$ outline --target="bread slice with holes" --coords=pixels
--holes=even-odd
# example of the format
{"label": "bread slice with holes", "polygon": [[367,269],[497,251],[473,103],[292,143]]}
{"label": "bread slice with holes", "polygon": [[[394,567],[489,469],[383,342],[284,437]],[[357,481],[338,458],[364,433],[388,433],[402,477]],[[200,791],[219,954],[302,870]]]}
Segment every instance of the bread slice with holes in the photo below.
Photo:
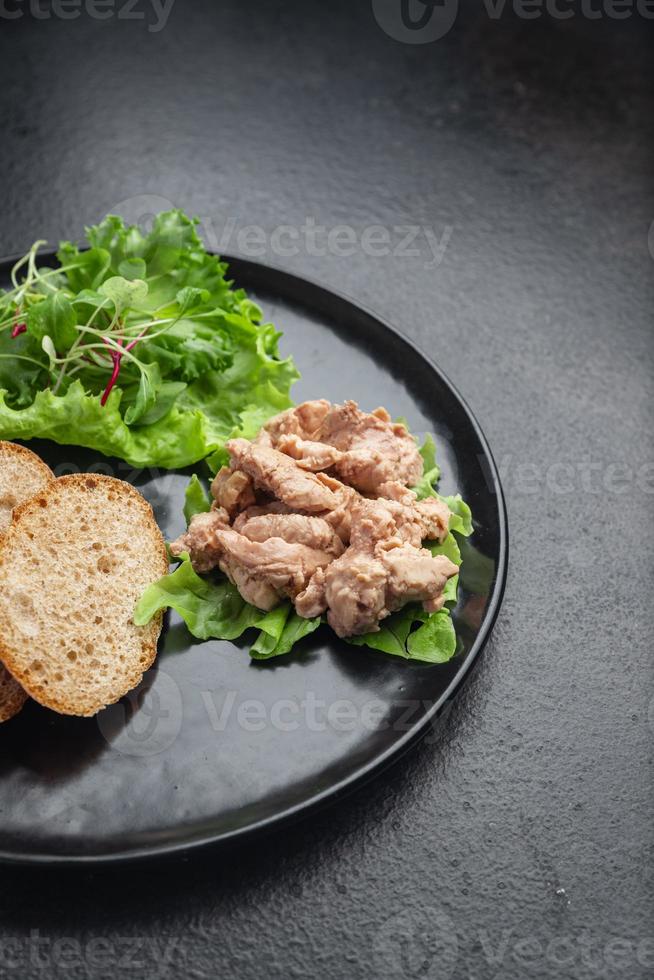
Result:
{"label": "bread slice with holes", "polygon": [[39,491],[54,478],[52,471],[35,453],[23,446],[8,441],[0,441],[0,536],[11,524],[13,509]]}
{"label": "bread slice with holes", "polygon": [[160,615],[145,627],[137,627],[132,620],[135,606],[145,587],[169,570],[164,541],[149,504],[131,485],[108,476],[76,474],[52,481],[42,491],[14,510],[13,522],[0,542],[0,659],[33,699],[61,714],[91,716],[133,689],[154,660],[162,620]]}
{"label": "bread slice with holes", "polygon": [[[48,466],[32,451],[20,445],[5,441],[0,441],[0,536],[6,531],[11,522],[13,509],[45,487],[55,477]],[[27,699],[25,691],[0,662],[0,722],[7,721],[18,713]]]}

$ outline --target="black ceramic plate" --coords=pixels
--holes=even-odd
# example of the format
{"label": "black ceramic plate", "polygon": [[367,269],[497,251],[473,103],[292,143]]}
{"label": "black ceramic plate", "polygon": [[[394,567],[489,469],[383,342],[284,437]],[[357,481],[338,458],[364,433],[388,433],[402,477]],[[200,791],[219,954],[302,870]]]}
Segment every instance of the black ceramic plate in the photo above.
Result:
{"label": "black ceramic plate", "polygon": [[[367,411],[383,403],[394,416],[405,416],[415,434],[431,431],[436,435],[444,494],[459,490],[474,510],[475,532],[465,543],[460,598],[454,617],[459,638],[459,654],[445,666],[421,665],[342,643],[324,626],[286,657],[262,664],[250,661],[246,642],[194,642],[174,615],[166,624],[157,661],[137,692],[90,720],[61,717],[30,702],[18,717],[0,727],[0,859],[31,862],[109,861],[170,852],[263,830],[334,798],[394,758],[424,732],[463,680],[488,637],[502,598],[507,559],[506,517],[498,475],[485,440],[471,412],[438,368],[389,326],[347,300],[315,284],[255,263],[231,260],[231,275],[262,304],[265,313],[284,333],[283,352],[293,352],[302,373],[294,398],[356,399]],[[188,473],[141,471],[86,450],[32,442],[58,475],[75,469],[103,471],[133,482],[153,505],[160,526],[169,540],[183,530],[182,504]],[[10,263],[0,264],[0,283],[5,285]]]}

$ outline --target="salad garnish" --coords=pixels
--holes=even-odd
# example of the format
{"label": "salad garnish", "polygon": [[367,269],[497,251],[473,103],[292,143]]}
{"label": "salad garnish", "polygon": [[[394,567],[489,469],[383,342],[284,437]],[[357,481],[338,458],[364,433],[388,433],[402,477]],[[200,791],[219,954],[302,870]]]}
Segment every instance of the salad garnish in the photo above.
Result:
{"label": "salad garnish", "polygon": [[204,249],[193,221],[177,209],[157,215],[148,233],[112,215],[87,230],[88,249],[63,241],[57,252],[58,265],[52,269],[39,264],[39,249],[46,243],[37,241],[11,271],[11,288],[0,294],[0,438],[44,438],[67,444],[77,444],[123,458],[134,466],[184,467],[215,453],[215,466],[222,460],[224,442],[232,436],[252,436],[269,416],[290,405],[290,387],[299,375],[291,358],[281,359],[278,346],[279,335],[272,324],[263,322],[260,308],[226,277],[227,265]]}

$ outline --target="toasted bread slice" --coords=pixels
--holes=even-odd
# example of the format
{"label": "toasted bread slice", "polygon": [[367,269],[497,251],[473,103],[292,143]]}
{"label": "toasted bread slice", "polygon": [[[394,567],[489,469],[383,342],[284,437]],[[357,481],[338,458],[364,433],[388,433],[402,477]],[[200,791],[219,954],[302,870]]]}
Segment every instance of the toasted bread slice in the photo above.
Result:
{"label": "toasted bread slice", "polygon": [[164,541],[149,504],[131,485],[108,476],[77,474],[56,479],[35,496],[14,510],[13,522],[0,542],[0,659],[30,695],[41,704],[63,714],[91,716],[135,687],[154,660],[161,626],[161,615],[143,628],[133,625],[134,606],[146,586],[169,570]]}
{"label": "toasted bread slice", "polygon": [[6,530],[11,522],[13,509],[43,488],[48,482],[54,479],[54,475],[47,465],[32,451],[20,445],[5,441],[0,441],[0,535]]}
{"label": "toasted bread slice", "polygon": [[[0,536],[11,523],[13,509],[39,491],[55,477],[47,465],[32,451],[15,443],[0,441]],[[25,691],[0,663],[0,722],[6,721],[18,713],[27,699]]]}

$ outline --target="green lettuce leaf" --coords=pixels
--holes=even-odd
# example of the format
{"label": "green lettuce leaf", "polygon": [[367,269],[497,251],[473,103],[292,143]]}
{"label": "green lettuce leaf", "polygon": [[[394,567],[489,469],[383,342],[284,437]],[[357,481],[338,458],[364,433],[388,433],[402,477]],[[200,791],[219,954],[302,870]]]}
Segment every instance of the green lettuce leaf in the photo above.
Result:
{"label": "green lettuce leaf", "polygon": [[[140,414],[135,421],[128,420],[128,412],[124,416],[126,424],[142,426],[150,425],[168,415],[179,396],[187,387],[186,383],[178,382],[160,381],[157,386],[153,403]],[[121,404],[129,407],[136,403],[140,390],[140,382],[138,387],[132,386],[124,389]],[[151,365],[145,365],[146,369]]]}
{"label": "green lettuce leaf", "polygon": [[434,440],[429,433],[419,451],[423,461],[423,476],[416,486],[412,487],[418,496],[418,499],[423,499],[430,496],[437,496],[433,486],[439,480],[441,471],[436,462],[436,448]]}
{"label": "green lettuce leaf", "polygon": [[378,632],[349,637],[346,642],[352,645],[369,647],[393,655],[409,659],[409,654],[407,648],[407,638],[415,622],[423,620],[428,616],[420,606],[414,605],[409,605],[382,621]]}
{"label": "green lettuce leaf", "polygon": [[7,402],[15,410],[30,404],[34,397],[34,391],[47,384],[49,375],[47,360],[38,341],[27,333],[12,338],[9,330],[0,331],[0,390],[4,391]]}
{"label": "green lettuce leaf", "polygon": [[179,567],[148,587],[139,601],[134,613],[134,621],[137,626],[146,625],[158,611],[171,608],[178,613],[194,637],[203,640],[213,638],[231,640],[238,638],[249,628],[259,628],[260,634],[250,650],[253,659],[266,659],[288,653],[296,642],[320,626],[320,617],[310,620],[302,620],[293,610],[290,602],[283,603],[268,613],[264,613],[243,600],[235,586],[225,579],[217,580],[201,577],[194,572],[187,554],[182,554]]}
{"label": "green lettuce leaf", "polygon": [[211,505],[210,499],[204,487],[195,472],[191,478],[185,492],[185,502],[183,512],[188,525],[194,515],[210,511]]}
{"label": "green lettuce leaf", "polygon": [[459,575],[457,574],[448,580],[444,589],[443,593],[445,604],[448,609],[456,605],[458,598],[458,593]]}
{"label": "green lettuce leaf", "polygon": [[68,267],[65,275],[70,288],[75,294],[85,290],[96,290],[105,277],[109,269],[111,259],[109,254],[105,249],[94,247],[82,252],[77,246],[65,241],[60,245],[57,256],[62,265]]}
{"label": "green lettuce leaf", "polygon": [[454,534],[450,531],[442,543],[430,541],[426,543],[433,556],[444,555],[457,565],[461,565],[461,554],[459,546]]}
{"label": "green lettuce leaf", "polygon": [[125,424],[129,426],[137,422],[143,423],[143,419],[149,415],[157,402],[162,383],[160,370],[156,363],[148,363],[142,365],[140,377],[134,400],[127,409],[124,416]]}
{"label": "green lettuce leaf", "polygon": [[164,576],[147,588],[138,603],[134,615],[134,623],[139,626],[147,624],[158,611],[171,607],[181,616],[192,635],[199,639],[217,638],[236,639],[248,628],[257,624],[264,614],[243,600],[235,587],[228,580],[216,581],[198,576],[194,571],[187,555],[182,555],[182,562],[172,573]]}
{"label": "green lettuce leaf", "polygon": [[[450,531],[442,543],[427,542],[426,545],[434,556],[440,555],[444,555],[456,564],[460,566],[462,562],[460,549],[454,534]],[[446,605],[456,604],[458,592],[458,586],[459,576],[457,575],[449,579],[446,585],[443,593]]]}
{"label": "green lettuce leaf", "polygon": [[76,314],[70,301],[61,289],[32,307],[27,314],[27,327],[29,335],[39,342],[46,336],[50,336],[57,351],[65,350],[73,344],[77,337],[76,322]]}
{"label": "green lettuce leaf", "polygon": [[407,641],[407,651],[409,658],[429,663],[445,663],[453,657],[456,651],[456,635],[452,619],[447,611],[443,610],[436,613],[431,614],[419,628],[409,634]]}
{"label": "green lettuce leaf", "polygon": [[253,659],[264,660],[289,653],[297,641],[316,630],[321,622],[321,616],[311,619],[304,619],[297,614],[290,601],[281,604],[256,623],[257,628],[261,631],[259,637],[251,647],[250,654]]}
{"label": "green lettuce leaf", "polygon": [[452,496],[441,496],[434,487],[439,482],[441,470],[436,463],[436,447],[432,436],[428,434],[419,450],[423,460],[423,475],[420,481],[412,488],[417,494],[419,500],[431,496],[435,497],[446,503],[451,512],[449,527],[450,531],[454,531],[464,536],[469,536],[473,531],[471,511],[468,505],[464,502],[459,494]]}
{"label": "green lettuce leaf", "polygon": [[438,497],[449,507],[451,514],[449,525],[450,530],[467,537],[471,535],[473,531],[472,518],[470,507],[464,502],[458,493],[454,496]]}
{"label": "green lettuce leaf", "polygon": [[131,428],[127,426],[119,410],[122,392],[115,388],[103,408],[96,396],[87,394],[79,381],[74,381],[63,395],[54,395],[50,389],[40,390],[31,404],[21,409],[14,409],[8,404],[5,390],[0,392],[0,436],[18,439],[45,438],[64,445],[79,445],[98,450],[106,455],[122,458],[136,468],[159,466],[170,468],[183,468],[203,458],[208,450],[218,446],[219,440],[201,411],[181,411],[174,406],[166,417],[148,426]]}
{"label": "green lettuce leaf", "polygon": [[[411,604],[382,621],[379,632],[346,638],[349,645],[364,646],[406,659],[430,663],[445,663],[456,653],[456,635],[449,611],[444,609],[428,615],[419,605]],[[416,624],[422,624],[415,629]]]}

